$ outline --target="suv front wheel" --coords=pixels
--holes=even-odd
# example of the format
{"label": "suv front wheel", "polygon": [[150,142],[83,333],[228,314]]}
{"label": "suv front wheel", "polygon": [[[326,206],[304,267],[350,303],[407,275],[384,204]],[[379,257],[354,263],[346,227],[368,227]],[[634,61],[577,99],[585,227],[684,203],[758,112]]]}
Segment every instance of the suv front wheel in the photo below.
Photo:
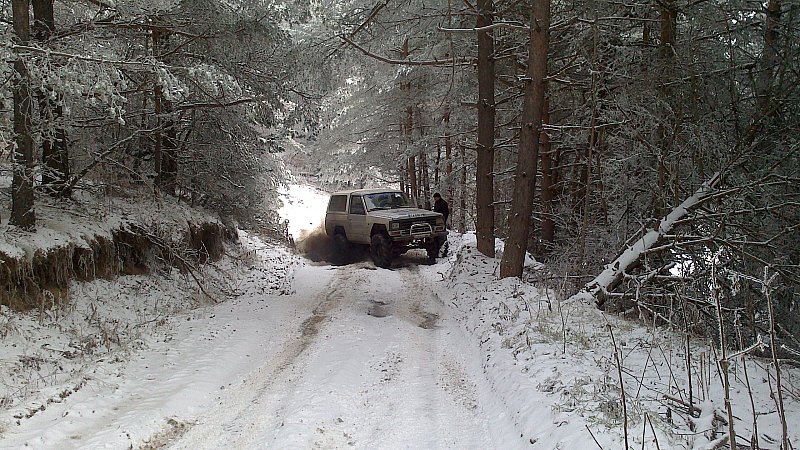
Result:
{"label": "suv front wheel", "polygon": [[372,235],[370,249],[371,256],[376,266],[383,268],[388,268],[390,267],[393,254],[392,251],[392,245],[387,235],[383,233],[377,233]]}

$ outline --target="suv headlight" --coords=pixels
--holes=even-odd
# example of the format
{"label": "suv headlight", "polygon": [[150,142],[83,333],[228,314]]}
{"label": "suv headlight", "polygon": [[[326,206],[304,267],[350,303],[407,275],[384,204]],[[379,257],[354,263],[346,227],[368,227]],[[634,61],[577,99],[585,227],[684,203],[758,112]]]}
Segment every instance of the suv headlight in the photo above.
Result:
{"label": "suv headlight", "polygon": [[439,226],[444,226],[445,224],[444,219],[442,216],[438,216],[436,220],[436,225]]}
{"label": "suv headlight", "polygon": [[399,230],[400,226],[399,222],[390,222],[389,225],[389,229],[392,231]]}

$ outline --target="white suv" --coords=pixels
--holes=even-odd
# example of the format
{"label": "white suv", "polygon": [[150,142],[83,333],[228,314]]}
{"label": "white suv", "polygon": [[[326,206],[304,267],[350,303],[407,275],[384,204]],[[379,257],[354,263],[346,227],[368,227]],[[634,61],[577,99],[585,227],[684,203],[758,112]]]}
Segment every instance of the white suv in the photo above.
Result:
{"label": "white suv", "polygon": [[405,193],[392,189],[364,189],[336,192],[331,195],[325,219],[325,231],[334,241],[338,255],[345,257],[351,244],[369,245],[372,258],[376,265],[383,268],[390,267],[392,259],[412,248],[422,248],[427,250],[429,259],[434,259],[437,251],[437,238],[444,238],[447,234],[443,216],[439,213],[417,208],[412,205]]}

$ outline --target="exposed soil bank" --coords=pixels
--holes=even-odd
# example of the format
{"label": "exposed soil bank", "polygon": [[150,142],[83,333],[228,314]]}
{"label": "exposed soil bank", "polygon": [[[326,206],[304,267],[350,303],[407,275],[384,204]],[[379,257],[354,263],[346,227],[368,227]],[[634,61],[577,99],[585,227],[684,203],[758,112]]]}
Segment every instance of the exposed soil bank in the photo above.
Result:
{"label": "exposed soil bank", "polygon": [[111,278],[118,275],[133,275],[148,274],[155,270],[173,267],[183,271],[192,270],[195,264],[219,260],[224,253],[224,240],[236,233],[227,233],[224,225],[220,222],[210,221],[196,223],[171,221],[158,223],[121,222],[109,230],[95,230],[94,234],[47,239],[47,245],[37,245],[36,239],[27,239],[24,235],[4,236],[6,242],[0,248],[0,304],[19,310],[55,306],[67,302],[69,297],[69,282],[74,279],[84,281],[100,278]]}

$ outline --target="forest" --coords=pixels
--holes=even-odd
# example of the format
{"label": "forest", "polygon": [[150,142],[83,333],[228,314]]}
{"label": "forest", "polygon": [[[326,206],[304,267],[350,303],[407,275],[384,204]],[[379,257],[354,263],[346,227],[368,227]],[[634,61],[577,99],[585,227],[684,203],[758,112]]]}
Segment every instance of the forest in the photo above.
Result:
{"label": "forest", "polygon": [[[506,241],[499,274],[584,293],[602,309],[696,334],[706,334],[731,348],[780,360],[800,361],[800,32],[800,4],[791,0],[527,0],[346,0],[333,2],[290,0],[3,0],[0,90],[0,219],[21,232],[36,230],[40,208],[69,208],[84,195],[160,199],[208,209],[244,229],[264,230],[276,227],[277,187],[289,176],[283,161],[288,160],[321,185],[340,188],[380,184],[400,187],[421,203],[438,190],[451,204],[453,229],[476,232],[479,252],[494,258],[496,237]],[[526,251],[547,265],[535,274],[522,267]]]}

